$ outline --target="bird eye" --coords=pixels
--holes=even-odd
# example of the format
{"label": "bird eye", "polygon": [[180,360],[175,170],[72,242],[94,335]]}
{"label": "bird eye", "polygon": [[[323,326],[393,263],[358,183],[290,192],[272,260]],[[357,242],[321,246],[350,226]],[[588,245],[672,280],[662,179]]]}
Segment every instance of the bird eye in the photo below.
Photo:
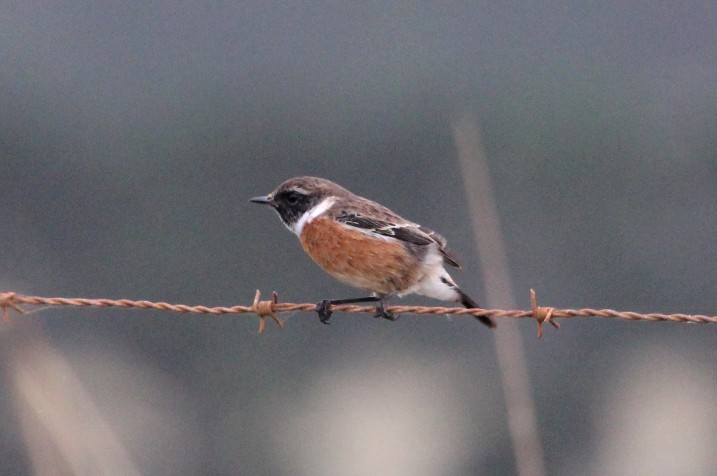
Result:
{"label": "bird eye", "polygon": [[296,205],[299,201],[299,195],[295,193],[291,193],[287,195],[286,199],[288,204],[291,205]]}

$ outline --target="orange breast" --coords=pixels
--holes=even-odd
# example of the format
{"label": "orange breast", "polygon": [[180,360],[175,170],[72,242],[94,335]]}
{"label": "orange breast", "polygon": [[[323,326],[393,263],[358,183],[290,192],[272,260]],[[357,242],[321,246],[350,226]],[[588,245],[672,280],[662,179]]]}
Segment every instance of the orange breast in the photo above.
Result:
{"label": "orange breast", "polygon": [[349,228],[327,218],[317,218],[304,226],[300,239],[301,245],[310,257],[322,268],[333,276],[346,284],[377,293],[381,295],[404,290],[414,284],[421,267],[417,259],[398,241],[375,238]]}

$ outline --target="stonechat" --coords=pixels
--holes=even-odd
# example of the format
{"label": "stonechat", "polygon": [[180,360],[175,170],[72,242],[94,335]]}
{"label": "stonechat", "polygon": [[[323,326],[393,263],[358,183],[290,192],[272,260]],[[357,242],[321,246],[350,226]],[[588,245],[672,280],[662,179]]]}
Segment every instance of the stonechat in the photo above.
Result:
{"label": "stonechat", "polygon": [[[250,202],[268,205],[276,210],[285,226],[297,235],[304,250],[322,269],[343,283],[374,293],[370,297],[336,300],[325,300],[316,305],[321,322],[328,323],[331,313],[331,305],[361,302],[378,302],[376,317],[395,319],[386,309],[387,299],[414,293],[442,300],[459,302],[467,308],[478,308],[478,304],[459,288],[443,266],[460,267],[456,259],[446,248],[446,240],[441,235],[416,223],[406,220],[384,206],[355,194],[329,180],[313,177],[296,177],[284,182],[268,195],[252,198]],[[477,320],[490,327],[495,327],[494,321],[481,315]]]}

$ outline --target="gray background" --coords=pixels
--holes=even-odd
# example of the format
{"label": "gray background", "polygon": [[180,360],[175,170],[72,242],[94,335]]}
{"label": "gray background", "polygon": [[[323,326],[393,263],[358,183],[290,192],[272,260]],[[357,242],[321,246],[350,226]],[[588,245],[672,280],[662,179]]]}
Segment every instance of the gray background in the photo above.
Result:
{"label": "gray background", "polygon": [[[523,308],[532,286],[545,306],[717,314],[717,9],[714,2],[529,2],[435,4],[427,2],[314,2],[291,6],[280,2],[46,2],[10,0],[0,4],[0,289],[41,296],[131,298],[206,305],[249,304],[257,288],[293,303],[358,295],[317,270],[272,211],[245,202],[297,174],[330,178],[446,235],[465,267],[453,277],[480,302],[484,294],[451,123],[467,113],[481,125],[514,286]],[[65,474],[134,471],[145,474],[513,474],[515,469],[491,334],[472,320],[405,316],[396,323],[338,315],[329,327],[310,314],[293,314],[281,332],[272,323],[258,336],[256,319],[121,310],[47,309],[3,325],[0,424],[0,473],[44,473],[42,461],[60,462]],[[548,474],[715,474],[717,327],[582,319],[569,321],[537,342],[534,322],[520,322]],[[438,304],[415,296],[401,302]]]}

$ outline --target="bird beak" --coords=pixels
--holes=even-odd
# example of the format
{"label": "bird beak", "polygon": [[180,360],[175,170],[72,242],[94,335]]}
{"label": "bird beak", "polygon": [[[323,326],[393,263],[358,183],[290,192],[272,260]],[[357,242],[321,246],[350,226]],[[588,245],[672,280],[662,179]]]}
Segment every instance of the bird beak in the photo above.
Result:
{"label": "bird beak", "polygon": [[253,203],[268,205],[269,205],[273,206],[274,204],[273,199],[270,194],[266,196],[260,196],[252,198],[249,201]]}

